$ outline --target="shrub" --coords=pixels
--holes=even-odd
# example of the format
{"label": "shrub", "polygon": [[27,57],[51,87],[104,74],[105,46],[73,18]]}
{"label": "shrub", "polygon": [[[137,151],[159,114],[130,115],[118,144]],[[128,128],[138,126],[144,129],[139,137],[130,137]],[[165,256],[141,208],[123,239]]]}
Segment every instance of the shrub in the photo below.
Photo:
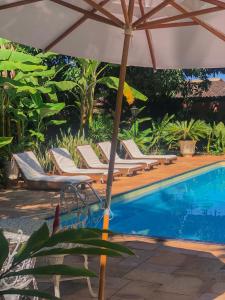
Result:
{"label": "shrub", "polygon": [[175,146],[176,148],[178,140],[193,140],[198,141],[202,139],[206,138],[210,130],[210,127],[204,121],[191,119],[190,121],[178,121],[171,123],[168,124],[165,129],[165,140],[169,146],[170,148]]}
{"label": "shrub", "polygon": [[107,115],[96,115],[94,119],[93,120],[92,125],[90,126],[88,135],[91,140],[95,143],[101,142],[104,141],[111,140],[113,128],[113,121],[111,117]]}
{"label": "shrub", "polygon": [[69,151],[76,165],[81,166],[81,163],[80,158],[76,150],[77,146],[83,145],[86,144],[90,144],[95,150],[98,155],[99,155],[99,150],[98,150],[96,145],[94,144],[90,138],[86,138],[83,136],[78,135],[80,134],[72,134],[71,129],[67,129],[69,130],[66,132],[60,131],[60,133],[54,138],[56,139],[52,139],[47,143],[43,144],[39,144],[39,148],[38,146],[34,151],[40,163],[47,172],[51,171],[53,166],[48,153],[48,150],[54,147],[58,147],[65,148]]}
{"label": "shrub", "polygon": [[210,128],[209,133],[208,131],[208,136],[206,149],[207,153],[219,154],[225,152],[225,127],[224,123],[220,122],[218,124],[214,123]]}

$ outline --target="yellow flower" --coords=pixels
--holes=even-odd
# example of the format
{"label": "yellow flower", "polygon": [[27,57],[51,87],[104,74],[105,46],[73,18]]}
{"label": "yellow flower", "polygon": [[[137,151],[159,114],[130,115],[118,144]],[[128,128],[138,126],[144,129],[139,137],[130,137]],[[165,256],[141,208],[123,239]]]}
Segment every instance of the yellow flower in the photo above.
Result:
{"label": "yellow flower", "polygon": [[127,85],[125,85],[124,88],[123,93],[126,98],[128,104],[131,105],[133,104],[135,99],[134,98],[131,88]]}

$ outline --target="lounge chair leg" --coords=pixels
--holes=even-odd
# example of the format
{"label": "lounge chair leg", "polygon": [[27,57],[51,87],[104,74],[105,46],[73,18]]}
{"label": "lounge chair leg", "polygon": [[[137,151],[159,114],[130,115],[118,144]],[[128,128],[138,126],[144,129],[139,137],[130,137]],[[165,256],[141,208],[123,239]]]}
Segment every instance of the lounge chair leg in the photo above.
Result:
{"label": "lounge chair leg", "polygon": [[[90,295],[94,298],[98,297],[97,296],[97,294],[93,291],[90,279],[88,276],[87,278],[86,278],[89,291]],[[87,255],[83,255],[84,259],[84,266],[88,271],[88,257]]]}
{"label": "lounge chair leg", "polygon": [[53,276],[54,290],[55,297],[61,298],[60,297],[60,277],[62,276],[58,275],[55,275],[57,276]]}

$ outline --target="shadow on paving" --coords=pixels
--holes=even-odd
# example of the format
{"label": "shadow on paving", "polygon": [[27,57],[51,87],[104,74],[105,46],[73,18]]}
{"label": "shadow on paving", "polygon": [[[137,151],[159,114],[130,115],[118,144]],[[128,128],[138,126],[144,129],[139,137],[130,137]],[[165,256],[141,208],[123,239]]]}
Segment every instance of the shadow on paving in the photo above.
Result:
{"label": "shadow on paving", "polygon": [[[210,245],[180,241],[174,241],[174,243],[181,246],[168,246],[167,243],[173,243],[173,241],[160,241],[144,238],[147,242],[141,242],[137,239],[143,240],[143,238],[138,238],[131,237],[132,241],[122,243],[134,250],[136,256],[130,256],[119,258],[109,258],[107,266],[106,291],[106,299],[117,300],[127,299],[144,300],[208,300],[215,299],[220,300],[225,299],[225,270],[223,261],[225,258],[225,246],[221,245]],[[75,280],[61,283],[61,298],[67,300],[74,299],[91,300],[85,280]],[[89,268],[97,273],[99,268],[99,259],[96,257],[89,257]],[[78,266],[78,257],[73,256],[69,256],[65,260],[71,265]],[[52,285],[40,283],[39,288],[49,292],[53,293]],[[97,292],[98,284],[98,279],[92,279],[93,288]],[[200,251],[196,248],[205,249]],[[211,249],[208,252],[207,248]],[[214,251],[217,255],[213,254]]]}
{"label": "shadow on paving", "polygon": [[0,204],[1,208],[0,213],[0,218],[12,218],[17,217],[28,216],[33,214],[45,212],[47,210],[51,211],[54,205],[58,202],[59,196],[59,192],[47,191],[36,191],[21,189],[12,189],[8,190],[0,190]]}

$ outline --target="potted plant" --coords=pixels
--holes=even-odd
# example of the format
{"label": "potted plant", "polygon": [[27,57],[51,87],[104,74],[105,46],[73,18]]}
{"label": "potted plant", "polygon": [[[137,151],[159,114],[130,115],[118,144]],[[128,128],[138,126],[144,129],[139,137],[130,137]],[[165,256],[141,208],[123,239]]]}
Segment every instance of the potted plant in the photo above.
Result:
{"label": "potted plant", "polygon": [[180,152],[182,156],[193,156],[195,153],[195,149],[197,141],[198,141],[202,138],[206,137],[209,130],[208,126],[204,121],[191,119],[190,121],[178,121],[168,124],[166,128],[166,139],[167,143],[171,145],[178,142],[180,148]]}

